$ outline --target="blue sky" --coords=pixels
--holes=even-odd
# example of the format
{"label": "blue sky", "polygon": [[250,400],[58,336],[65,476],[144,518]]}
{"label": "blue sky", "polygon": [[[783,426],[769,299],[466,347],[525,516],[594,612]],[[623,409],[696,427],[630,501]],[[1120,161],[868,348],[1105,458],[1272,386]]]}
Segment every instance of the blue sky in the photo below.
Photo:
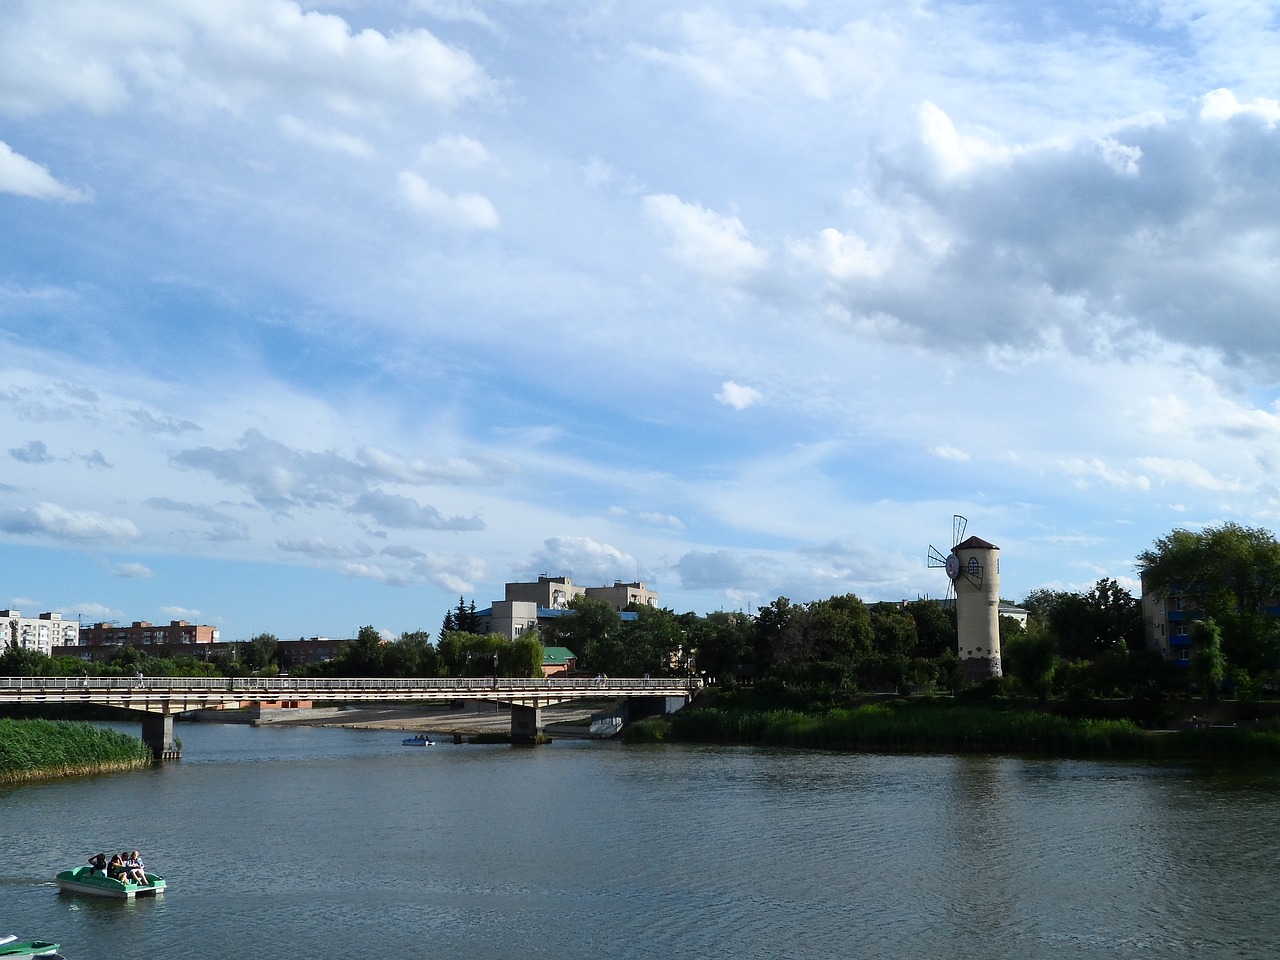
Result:
{"label": "blue sky", "polygon": [[1044,3],[445,0],[303,3],[286,0],[17,0],[0,10],[0,604],[97,619],[211,622],[229,639],[435,629],[460,594],[487,604],[509,580],[567,573],[584,585],[643,578],[672,610],[705,612],[853,592],[870,601],[943,594],[945,575],[925,565],[929,543],[947,546],[953,512],[1002,550],[1002,595],[1018,599],[1034,588],[1085,589],[1104,576],[1135,587],[1134,556],[1171,529],[1228,521],[1273,528],[1277,514],[1280,215],[1280,25],[1269,3]]}

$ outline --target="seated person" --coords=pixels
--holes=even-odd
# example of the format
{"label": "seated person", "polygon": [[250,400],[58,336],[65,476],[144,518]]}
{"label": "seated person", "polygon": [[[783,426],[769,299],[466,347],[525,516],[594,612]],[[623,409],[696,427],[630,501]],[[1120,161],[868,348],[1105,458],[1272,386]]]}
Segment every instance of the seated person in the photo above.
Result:
{"label": "seated person", "polygon": [[124,863],[124,856],[118,853],[113,855],[107,867],[107,876],[122,882],[127,882],[126,869]]}
{"label": "seated person", "polygon": [[101,852],[90,858],[88,862],[92,869],[92,872],[104,875],[107,875],[107,860],[105,854]]}
{"label": "seated person", "polygon": [[146,885],[148,881],[140,856],[139,851],[135,850],[125,857],[124,864],[128,882]]}

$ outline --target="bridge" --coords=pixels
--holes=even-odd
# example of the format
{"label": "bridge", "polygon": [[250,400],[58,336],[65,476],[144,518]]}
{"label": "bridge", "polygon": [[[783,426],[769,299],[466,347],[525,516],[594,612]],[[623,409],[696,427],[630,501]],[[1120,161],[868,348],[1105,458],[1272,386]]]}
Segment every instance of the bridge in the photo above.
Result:
{"label": "bridge", "polygon": [[664,677],[632,679],[585,678],[314,678],[108,677],[81,676],[75,677],[0,677],[0,703],[78,704],[116,707],[142,714],[142,739],[157,760],[179,758],[173,732],[174,716],[192,710],[284,701],[321,701],[334,703],[481,700],[510,706],[512,742],[534,743],[542,731],[541,708],[578,699],[610,698],[679,700],[686,703],[700,687],[699,681],[688,678]]}

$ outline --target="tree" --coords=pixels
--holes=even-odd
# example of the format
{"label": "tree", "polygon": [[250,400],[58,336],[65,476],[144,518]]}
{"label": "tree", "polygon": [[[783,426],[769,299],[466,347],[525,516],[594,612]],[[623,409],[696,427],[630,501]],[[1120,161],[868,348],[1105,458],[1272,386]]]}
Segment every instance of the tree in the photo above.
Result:
{"label": "tree", "polygon": [[241,660],[245,667],[251,670],[262,670],[274,665],[278,667],[278,658],[279,642],[277,637],[269,633],[262,633],[253,637],[241,652]]}
{"label": "tree", "polygon": [[635,618],[622,621],[620,631],[621,657],[606,671],[625,676],[639,676],[643,674],[669,675],[681,669],[681,653],[686,642],[685,632],[679,619],[668,609],[641,604],[629,606],[628,611],[635,613]]}
{"label": "tree", "polygon": [[746,666],[754,662],[753,649],[754,623],[746,613],[717,611],[700,618],[694,613],[683,614],[678,618],[681,622],[689,652],[693,655],[697,671],[707,677],[722,680],[741,672]]}
{"label": "tree", "polygon": [[606,673],[618,673],[618,665],[624,662],[625,655],[620,638],[622,620],[610,604],[598,599],[580,595],[570,601],[568,609],[573,612],[556,617],[546,628],[547,645],[568,647],[578,658],[579,665],[589,670]]}
{"label": "tree", "polygon": [[1221,632],[1221,650],[1227,661],[1252,673],[1264,673],[1274,668],[1277,650],[1276,621],[1265,610],[1280,590],[1280,543],[1270,531],[1229,522],[1197,532],[1176,529],[1156,542],[1153,548],[1142,552],[1136,560],[1146,588],[1162,598],[1181,594],[1189,607],[1214,620]]}
{"label": "tree", "polygon": [[1225,664],[1221,646],[1221,630],[1211,617],[1194,622],[1191,627],[1190,634],[1195,651],[1191,666],[1193,672],[1201,686],[1207,699],[1211,702],[1215,702],[1225,674]]}

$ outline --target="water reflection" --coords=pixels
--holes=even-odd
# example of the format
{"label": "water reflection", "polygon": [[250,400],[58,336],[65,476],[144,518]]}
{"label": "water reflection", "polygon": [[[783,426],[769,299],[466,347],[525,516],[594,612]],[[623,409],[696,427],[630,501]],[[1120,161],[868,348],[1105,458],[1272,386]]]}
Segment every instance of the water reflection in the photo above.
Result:
{"label": "water reflection", "polygon": [[[1198,770],[1009,758],[840,755],[732,748],[622,747],[613,744],[561,743],[535,750],[447,745],[428,751],[399,748],[399,734],[301,728],[267,730],[209,725],[182,729],[186,760],[154,771],[0,790],[0,892],[12,927],[61,940],[71,960],[128,952],[187,958],[240,957],[249,941],[255,952],[314,958],[447,953],[454,957],[650,958],[656,955],[757,958],[849,956],[966,958],[1208,954],[1265,955],[1278,930],[1264,897],[1240,897],[1239,890],[1268,890],[1278,877],[1266,847],[1280,820],[1274,777],[1220,776]],[[61,896],[48,884],[53,874],[99,850],[136,847],[172,884],[164,897],[130,903]]]}

